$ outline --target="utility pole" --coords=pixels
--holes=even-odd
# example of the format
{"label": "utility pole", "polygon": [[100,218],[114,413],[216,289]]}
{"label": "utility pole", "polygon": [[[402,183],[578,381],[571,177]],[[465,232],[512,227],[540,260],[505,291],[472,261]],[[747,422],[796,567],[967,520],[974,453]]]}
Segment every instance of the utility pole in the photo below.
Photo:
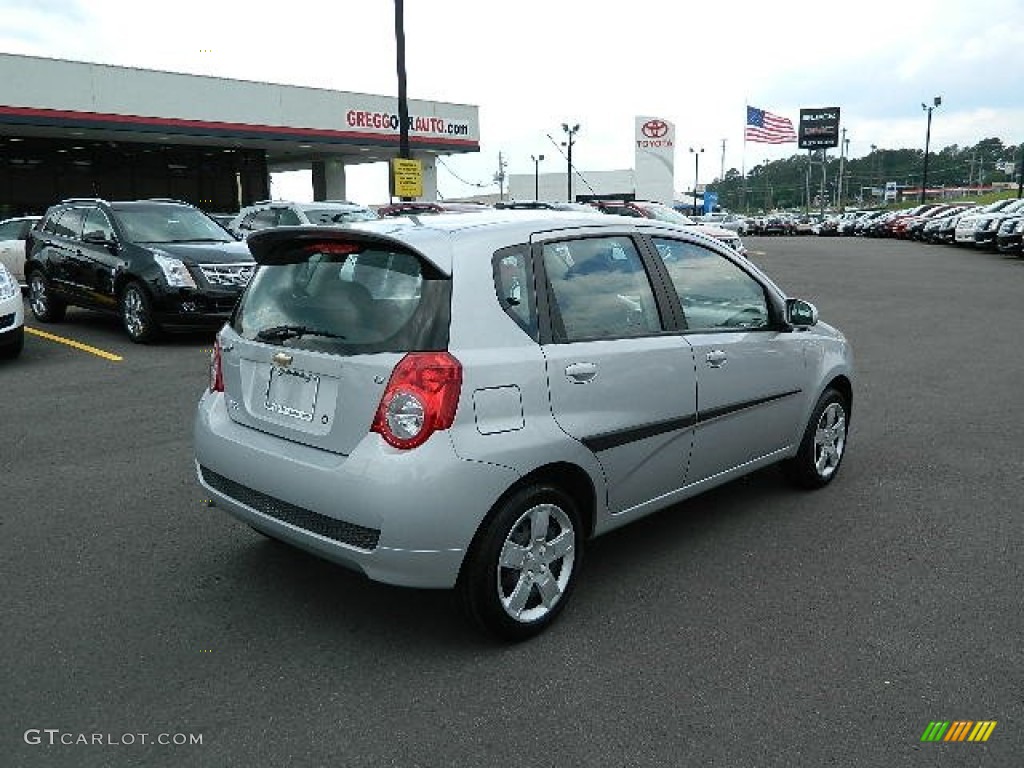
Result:
{"label": "utility pole", "polygon": [[720,185],[724,183],[725,177],[725,165],[726,139],[722,139],[721,167],[719,181]]}
{"label": "utility pole", "polygon": [[499,151],[498,164],[498,169],[493,178],[499,185],[499,200],[504,201],[504,183],[506,176],[505,171],[507,167],[507,163],[503,157],[503,153]]}

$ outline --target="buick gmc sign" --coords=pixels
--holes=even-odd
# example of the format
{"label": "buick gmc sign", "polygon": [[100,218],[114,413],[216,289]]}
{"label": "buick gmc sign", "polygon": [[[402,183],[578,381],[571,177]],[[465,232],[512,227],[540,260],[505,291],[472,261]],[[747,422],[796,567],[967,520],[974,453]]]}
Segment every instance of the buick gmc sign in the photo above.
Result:
{"label": "buick gmc sign", "polygon": [[800,110],[800,118],[798,132],[798,146],[802,149],[825,149],[838,146],[839,140],[840,107],[830,107],[828,108],[809,108]]}

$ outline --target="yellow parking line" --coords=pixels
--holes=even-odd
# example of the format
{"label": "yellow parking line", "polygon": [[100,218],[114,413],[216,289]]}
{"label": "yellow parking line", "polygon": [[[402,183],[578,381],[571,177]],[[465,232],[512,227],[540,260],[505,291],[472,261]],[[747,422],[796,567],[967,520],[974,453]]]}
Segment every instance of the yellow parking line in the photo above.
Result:
{"label": "yellow parking line", "polygon": [[122,357],[118,355],[69,339],[48,333],[31,327],[25,326],[25,332],[52,341],[66,345],[79,350],[93,354],[97,356],[111,361],[118,362],[122,361]]}

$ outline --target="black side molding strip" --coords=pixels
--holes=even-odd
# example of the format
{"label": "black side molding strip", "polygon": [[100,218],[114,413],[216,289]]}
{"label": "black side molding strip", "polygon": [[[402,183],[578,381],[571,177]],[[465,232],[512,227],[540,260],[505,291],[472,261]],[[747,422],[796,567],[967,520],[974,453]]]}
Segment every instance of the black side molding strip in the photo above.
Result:
{"label": "black side molding strip", "polygon": [[661,434],[690,428],[696,425],[698,417],[694,414],[682,417],[649,424],[638,427],[624,429],[595,436],[583,438],[581,442],[592,451],[599,452]]}
{"label": "black side molding strip", "polygon": [[582,438],[580,442],[593,452],[603,451],[666,433],[691,428],[731,414],[799,394],[803,390],[798,389],[752,400],[740,402],[712,409],[699,414],[695,414]]}
{"label": "black side molding strip", "polygon": [[700,413],[698,417],[698,423],[703,423],[726,416],[739,411],[755,407],[792,396],[801,393],[801,389],[794,390],[761,398],[737,403],[708,410]]}

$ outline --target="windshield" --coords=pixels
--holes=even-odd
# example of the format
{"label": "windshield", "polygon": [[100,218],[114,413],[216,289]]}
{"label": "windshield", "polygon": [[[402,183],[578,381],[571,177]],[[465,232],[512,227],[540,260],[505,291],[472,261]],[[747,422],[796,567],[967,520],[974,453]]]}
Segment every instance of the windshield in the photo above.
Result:
{"label": "windshield", "polygon": [[366,248],[354,253],[330,252],[334,242],[307,249],[295,263],[260,266],[244,295],[233,322],[234,329],[244,338],[283,345],[344,354],[387,352],[428,351],[446,349],[449,311],[450,281],[416,255],[405,251]]}
{"label": "windshield", "polygon": [[692,226],[696,224],[692,219],[669,207],[658,204],[650,204],[643,206],[643,210],[648,213],[649,217],[658,220],[677,224],[685,226]]}
{"label": "windshield", "polygon": [[320,226],[340,224],[359,221],[373,220],[379,218],[376,213],[368,209],[353,208],[345,210],[331,209],[314,209],[304,211],[310,223]]}
{"label": "windshield", "polygon": [[233,238],[221,226],[197,209],[182,205],[151,205],[126,208],[115,208],[114,212],[123,237],[129,242],[142,243],[220,242],[234,242]]}

